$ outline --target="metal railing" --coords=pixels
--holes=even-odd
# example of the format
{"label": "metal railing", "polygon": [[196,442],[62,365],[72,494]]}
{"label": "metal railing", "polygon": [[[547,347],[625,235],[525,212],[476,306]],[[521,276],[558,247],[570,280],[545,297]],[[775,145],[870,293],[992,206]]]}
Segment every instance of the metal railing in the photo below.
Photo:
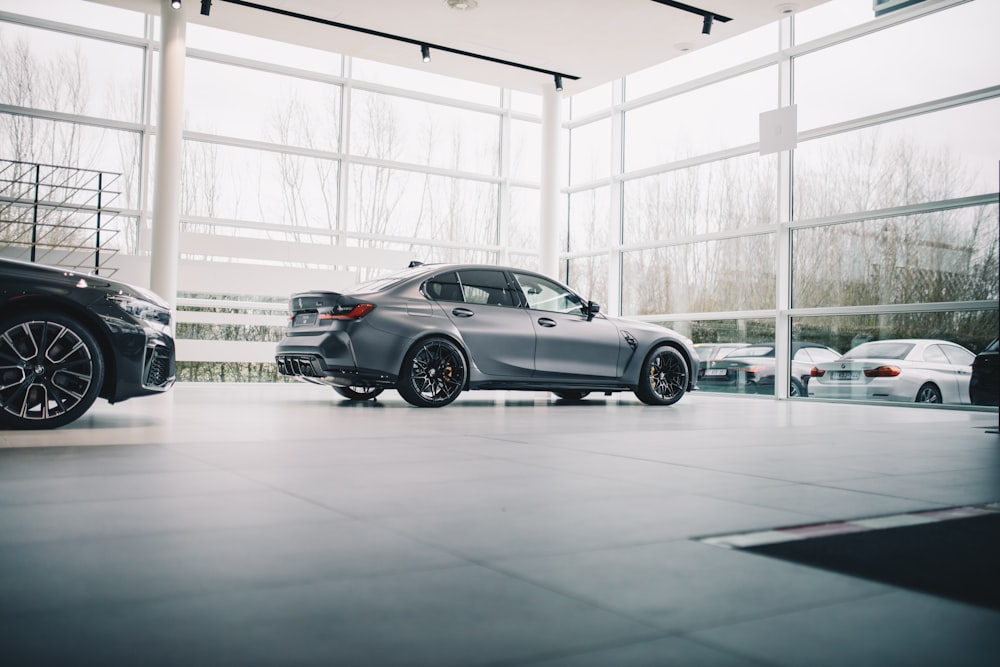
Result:
{"label": "metal railing", "polygon": [[6,257],[58,266],[89,273],[111,275],[117,270],[105,265],[119,251],[108,242],[120,232],[111,223],[120,213],[108,208],[122,193],[114,188],[120,183],[121,173],[0,159],[0,244]]}

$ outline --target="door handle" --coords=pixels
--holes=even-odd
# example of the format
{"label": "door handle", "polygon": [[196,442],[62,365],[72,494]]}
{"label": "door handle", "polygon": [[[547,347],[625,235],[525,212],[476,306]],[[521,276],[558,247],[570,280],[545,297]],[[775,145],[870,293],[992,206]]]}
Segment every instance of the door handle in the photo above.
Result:
{"label": "door handle", "polygon": [[538,319],[538,324],[543,327],[550,328],[556,326],[556,322],[549,318],[543,317]]}
{"label": "door handle", "polygon": [[472,317],[474,314],[474,312],[468,309],[459,307],[452,310],[452,314],[458,317]]}

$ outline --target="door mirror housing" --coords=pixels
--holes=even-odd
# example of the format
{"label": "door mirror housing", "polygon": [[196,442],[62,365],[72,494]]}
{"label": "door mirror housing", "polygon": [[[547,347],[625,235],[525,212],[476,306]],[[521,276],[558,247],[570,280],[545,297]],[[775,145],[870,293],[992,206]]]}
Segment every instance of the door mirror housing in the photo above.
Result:
{"label": "door mirror housing", "polygon": [[600,304],[596,302],[592,301],[588,301],[586,308],[587,317],[588,321],[592,320],[596,314],[600,313]]}

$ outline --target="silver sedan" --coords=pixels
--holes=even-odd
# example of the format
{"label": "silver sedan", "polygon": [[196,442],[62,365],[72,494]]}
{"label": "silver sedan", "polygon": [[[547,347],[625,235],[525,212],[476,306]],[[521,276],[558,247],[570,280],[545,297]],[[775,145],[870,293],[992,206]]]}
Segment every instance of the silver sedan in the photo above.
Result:
{"label": "silver sedan", "polygon": [[463,391],[492,389],[550,391],[565,400],[579,400],[592,392],[632,391],[644,404],[671,405],[696,386],[698,358],[691,341],[673,330],[651,324],[605,316],[597,303],[584,299],[565,286],[537,273],[511,268],[482,265],[412,264],[407,270],[356,287],[346,292],[312,291],[293,294],[289,302],[289,324],[275,354],[280,373],[305,381],[332,386],[343,397],[358,400],[374,398],[386,388],[395,388],[406,401],[419,407],[440,407],[450,403]]}
{"label": "silver sedan", "polygon": [[839,360],[819,364],[812,369],[808,390],[810,396],[821,398],[931,403],[969,403],[969,383],[974,355],[965,348],[945,340],[917,339],[899,339],[866,342],[845,353]]}

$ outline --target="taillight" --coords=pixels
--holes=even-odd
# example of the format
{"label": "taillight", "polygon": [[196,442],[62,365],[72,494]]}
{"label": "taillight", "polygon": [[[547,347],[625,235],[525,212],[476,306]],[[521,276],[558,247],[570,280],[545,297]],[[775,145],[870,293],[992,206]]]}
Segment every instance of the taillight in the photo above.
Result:
{"label": "taillight", "polygon": [[867,377],[895,377],[901,374],[901,369],[894,366],[880,366],[875,368],[864,370],[864,375]]}
{"label": "taillight", "polygon": [[810,377],[823,377],[826,371],[817,367],[813,367],[810,372]]}
{"label": "taillight", "polygon": [[317,316],[320,321],[327,320],[347,320],[360,319],[375,309],[375,304],[365,303],[360,304],[339,306],[333,312],[325,313],[321,313]]}

